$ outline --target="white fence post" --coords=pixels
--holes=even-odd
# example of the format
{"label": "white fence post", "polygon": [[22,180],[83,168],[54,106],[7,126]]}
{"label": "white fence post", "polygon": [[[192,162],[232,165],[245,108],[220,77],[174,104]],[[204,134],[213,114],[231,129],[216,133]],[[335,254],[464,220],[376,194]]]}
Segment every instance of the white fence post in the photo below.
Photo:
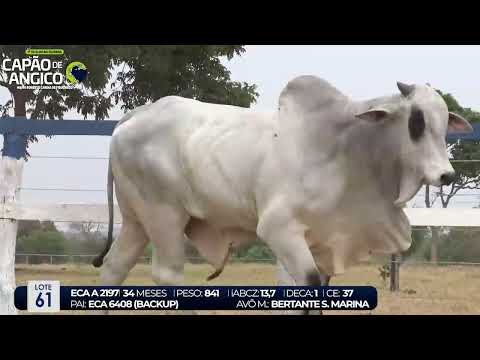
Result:
{"label": "white fence post", "polygon": [[12,157],[2,156],[0,160],[0,206],[3,210],[0,213],[0,315],[13,315],[18,313],[14,305],[15,277],[15,254],[17,230],[18,226],[17,220],[10,217],[7,204],[12,203],[18,200],[24,162],[24,159],[17,159]]}

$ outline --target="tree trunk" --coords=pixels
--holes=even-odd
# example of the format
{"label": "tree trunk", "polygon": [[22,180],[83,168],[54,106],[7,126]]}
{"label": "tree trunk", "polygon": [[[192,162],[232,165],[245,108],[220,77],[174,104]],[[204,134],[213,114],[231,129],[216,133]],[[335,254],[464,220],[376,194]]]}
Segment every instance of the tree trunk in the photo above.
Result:
{"label": "tree trunk", "polygon": [[[0,214],[0,315],[7,314],[16,314],[17,311],[14,305],[15,275],[15,259],[16,239],[18,227],[18,222],[14,219],[9,219],[7,214],[4,215]],[[18,200],[24,161],[22,157],[18,159],[14,157],[2,155],[0,162],[0,208]],[[26,93],[23,91],[14,91],[15,111],[15,116],[26,116]],[[23,141],[18,136],[14,139],[6,142],[5,148],[12,145],[11,142]]]}
{"label": "tree trunk", "polygon": [[22,117],[26,117],[26,98],[27,94],[25,90],[12,90],[12,92],[14,100],[14,116]]}

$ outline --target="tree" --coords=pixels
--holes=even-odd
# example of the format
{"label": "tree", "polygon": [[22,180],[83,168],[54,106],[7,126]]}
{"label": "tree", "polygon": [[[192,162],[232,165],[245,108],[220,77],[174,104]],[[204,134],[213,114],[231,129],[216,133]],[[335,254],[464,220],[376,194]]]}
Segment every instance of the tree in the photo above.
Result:
{"label": "tree", "polygon": [[117,104],[121,100],[123,109],[131,109],[167,95],[178,95],[203,101],[249,107],[257,98],[256,86],[230,80],[230,72],[220,63],[220,57],[227,57],[228,61],[236,55],[241,55],[245,50],[243,46],[231,45],[222,46],[200,45],[188,46],[167,45],[163,46],[129,46],[117,48],[114,64],[121,68],[111,86],[114,90],[112,94]]}
{"label": "tree", "polygon": [[69,225],[69,229],[75,232],[77,232],[81,234],[86,238],[84,239],[94,239],[98,238],[99,234],[101,234],[100,230],[102,225],[99,223],[88,222],[84,223],[70,223]]}
{"label": "tree", "polygon": [[264,243],[257,239],[256,240],[241,247],[237,249],[234,249],[232,256],[233,259],[237,259],[245,262],[248,261],[265,261],[275,263],[275,256],[269,247]]}
{"label": "tree", "polygon": [[66,235],[68,246],[68,252],[76,254],[88,254],[88,255],[96,253],[102,250],[104,246],[105,238],[102,232],[103,224],[88,222],[86,223],[69,223],[69,231]]}
{"label": "tree", "polygon": [[[436,200],[440,199],[443,208],[447,208],[451,200],[460,190],[467,189],[480,189],[480,167],[478,163],[473,162],[453,162],[452,165],[456,173],[456,178],[452,184],[448,186],[441,186],[439,191],[432,194],[429,184],[425,189],[425,203],[427,208],[432,207]],[[464,140],[456,140],[458,141],[448,143],[448,150],[453,160],[471,160],[480,159],[480,141]],[[473,123],[480,122],[480,113],[467,108],[463,108],[451,94],[445,94],[437,90],[447,104],[448,110],[456,113]],[[431,250],[431,262],[438,262],[438,247],[440,239],[440,227],[432,227]]]}
{"label": "tree", "polygon": [[74,233],[78,234],[78,240],[85,242],[88,244],[92,244],[94,245],[100,241],[104,241],[103,240],[102,230],[104,226],[99,223],[88,222],[84,223],[69,223],[69,230]]}
{"label": "tree", "polygon": [[52,221],[45,221],[41,222],[37,220],[20,220],[18,223],[17,237],[20,237],[30,235],[34,231],[58,231],[55,225]]}
{"label": "tree", "polygon": [[[74,89],[60,89],[20,90],[7,83],[7,73],[2,69],[0,73],[0,85],[6,87],[12,98],[0,107],[0,114],[7,115],[10,109],[14,108],[14,116],[25,117],[28,113],[32,119],[61,119],[67,111],[74,110],[86,118],[90,116],[96,120],[105,120],[114,105],[120,104],[125,111],[156,100],[163,96],[178,95],[200,100],[248,107],[257,100],[256,85],[231,81],[229,72],[220,61],[221,56],[229,60],[245,51],[244,46],[238,45],[156,45],[148,46],[72,45],[39,45],[35,48],[55,48],[64,50],[64,55],[55,55],[55,61],[62,61],[64,67],[72,61],[80,61],[87,66],[88,75],[82,83]],[[0,62],[5,59],[26,58],[25,51],[29,45],[0,46]],[[27,144],[37,141],[36,136],[28,136]]]}
{"label": "tree", "polygon": [[17,251],[20,252],[33,253],[56,254],[64,254],[65,250],[65,239],[62,233],[57,231],[49,231],[35,230],[27,235],[19,237],[17,244]]}

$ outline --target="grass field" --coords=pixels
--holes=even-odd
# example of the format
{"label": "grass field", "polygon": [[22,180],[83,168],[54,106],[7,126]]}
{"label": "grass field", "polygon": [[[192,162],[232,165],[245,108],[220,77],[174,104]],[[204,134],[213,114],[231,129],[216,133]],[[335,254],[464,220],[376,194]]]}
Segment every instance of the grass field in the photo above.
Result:
{"label": "grass field", "polygon": [[[372,311],[328,311],[323,314],[448,314],[480,314],[480,267],[468,266],[451,266],[445,267],[412,265],[402,266],[400,274],[400,282],[401,292],[391,293],[388,288],[388,279],[386,285],[379,276],[378,266],[370,265],[362,265],[350,269],[347,274],[332,279],[331,285],[368,285],[376,287],[378,291],[378,307]],[[210,282],[205,280],[213,269],[207,265],[186,265],[186,284],[191,285],[275,285],[275,269],[272,265],[255,263],[247,264],[232,263],[228,265],[220,277]],[[27,280],[59,280],[62,285],[98,285],[98,270],[89,265],[16,265],[17,285],[25,285]],[[153,285],[150,274],[150,266],[138,264],[131,272],[125,284],[132,285]],[[199,314],[272,314],[272,312],[262,311],[200,311]],[[178,312],[154,311],[143,312],[139,311],[134,312],[114,311],[110,314],[178,314]],[[64,311],[60,313],[85,314],[81,311]],[[29,314],[25,311],[20,314]]]}

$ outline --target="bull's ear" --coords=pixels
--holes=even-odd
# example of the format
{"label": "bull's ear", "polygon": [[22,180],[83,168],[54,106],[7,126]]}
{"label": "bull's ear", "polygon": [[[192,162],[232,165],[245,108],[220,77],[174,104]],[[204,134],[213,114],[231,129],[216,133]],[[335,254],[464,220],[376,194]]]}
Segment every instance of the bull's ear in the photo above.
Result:
{"label": "bull's ear", "polygon": [[383,121],[388,118],[391,114],[392,110],[387,107],[381,106],[383,107],[378,107],[372,108],[366,111],[361,113],[355,114],[355,117],[359,118],[365,121],[372,123],[379,123]]}
{"label": "bull's ear", "polygon": [[449,112],[448,129],[448,133],[469,133],[473,132],[473,129],[470,123],[465,119],[459,115],[452,112]]}

